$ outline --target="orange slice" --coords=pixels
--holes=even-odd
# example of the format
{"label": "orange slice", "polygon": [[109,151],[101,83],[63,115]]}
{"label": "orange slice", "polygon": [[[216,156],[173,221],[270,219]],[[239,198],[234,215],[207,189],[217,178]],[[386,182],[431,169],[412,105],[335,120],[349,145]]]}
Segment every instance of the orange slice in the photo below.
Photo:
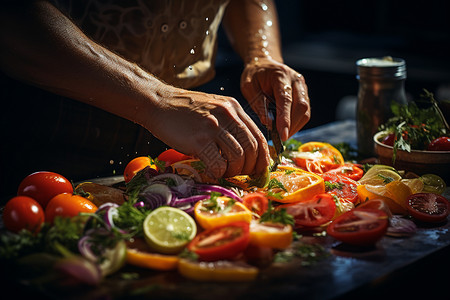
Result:
{"label": "orange slice", "polygon": [[266,222],[262,223],[254,219],[250,224],[250,244],[255,245],[262,247],[267,247],[275,249],[285,249],[291,245],[293,238],[293,229],[291,225],[286,225],[278,223],[270,223]]}
{"label": "orange slice", "polygon": [[292,151],[291,156],[292,160],[300,167],[308,171],[315,173],[321,174],[331,169],[335,168],[344,164],[344,159],[340,151],[330,144],[321,142],[309,142],[301,145],[298,149],[298,151]]}
{"label": "orange slice", "polygon": [[145,241],[138,239],[134,239],[134,241],[128,243],[126,253],[126,262],[131,265],[139,267],[152,269],[157,270],[165,271],[177,269],[179,258],[177,255],[167,255],[152,253]]}
{"label": "orange slice", "polygon": [[357,187],[357,192],[362,202],[369,200],[376,199],[382,199],[386,203],[393,214],[407,214],[406,203],[406,199],[412,194],[412,190],[408,185],[401,181],[394,181],[384,185],[361,185]]}
{"label": "orange slice", "polygon": [[311,199],[314,195],[326,192],[325,191],[325,186],[323,178],[316,174],[299,169],[295,170],[277,171],[271,173],[269,185],[266,190],[266,193],[269,199],[277,202],[286,203],[292,203]]}
{"label": "orange slice", "polygon": [[204,229],[208,229],[214,227],[228,224],[229,223],[239,221],[243,221],[249,223],[252,219],[252,212],[244,205],[240,202],[236,202],[231,206],[227,207],[228,202],[231,198],[222,196],[217,198],[217,204],[220,209],[209,209],[207,203],[208,200],[202,200],[197,202],[194,208],[195,219],[200,226]]}

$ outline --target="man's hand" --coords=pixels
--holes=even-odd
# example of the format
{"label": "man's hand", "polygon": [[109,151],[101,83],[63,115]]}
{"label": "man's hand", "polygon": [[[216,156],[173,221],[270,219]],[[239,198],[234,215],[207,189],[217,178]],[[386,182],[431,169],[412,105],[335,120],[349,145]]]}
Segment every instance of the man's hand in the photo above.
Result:
{"label": "man's hand", "polygon": [[278,62],[270,58],[258,58],[246,65],[241,78],[241,90],[250,105],[260,118],[263,125],[268,125],[271,120],[267,120],[267,108],[265,105],[270,102],[275,102],[277,110],[277,128],[282,140],[285,141],[291,136],[302,128],[310,120],[310,105],[307,87],[303,76],[284,64]]}

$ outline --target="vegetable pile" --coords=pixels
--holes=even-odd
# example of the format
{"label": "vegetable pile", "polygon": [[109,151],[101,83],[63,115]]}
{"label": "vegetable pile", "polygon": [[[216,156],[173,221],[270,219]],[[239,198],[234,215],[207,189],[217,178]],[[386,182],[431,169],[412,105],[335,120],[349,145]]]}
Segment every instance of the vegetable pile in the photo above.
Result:
{"label": "vegetable pile", "polygon": [[[334,244],[348,244],[363,249],[373,249],[386,235],[407,237],[415,234],[416,224],[445,222],[449,213],[448,200],[441,196],[446,187],[445,182],[437,175],[408,176],[391,167],[381,165],[365,166],[346,160],[337,148],[327,143],[309,142],[287,150],[276,171],[270,172],[266,186],[255,185],[252,178],[244,175],[214,181],[206,175],[202,162],[171,149],[156,158],[139,157],[131,161],[124,170],[124,182],[117,188],[107,187],[89,191],[89,185],[83,182],[74,187],[61,175],[50,172],[36,172],[26,177],[20,185],[17,196],[8,201],[3,211],[4,233],[0,240],[0,261],[9,263],[20,260],[34,261],[52,257],[47,270],[58,274],[59,280],[95,286],[129,266],[160,271],[176,271],[182,276],[193,280],[210,281],[248,281],[257,279],[261,270],[275,264],[287,264],[294,258],[306,265],[329,254],[321,244],[304,243],[303,236],[311,235]],[[106,192],[117,192],[118,188],[125,197],[103,202]]]}

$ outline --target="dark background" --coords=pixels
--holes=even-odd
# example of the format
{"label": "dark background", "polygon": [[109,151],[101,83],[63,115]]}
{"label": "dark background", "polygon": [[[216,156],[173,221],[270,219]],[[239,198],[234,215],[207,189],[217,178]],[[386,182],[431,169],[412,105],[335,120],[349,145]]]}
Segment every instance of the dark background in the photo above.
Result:
{"label": "dark background", "polygon": [[[312,117],[306,128],[313,127],[336,120],[336,108],[340,100],[346,96],[356,96],[358,87],[356,76],[356,60],[364,57],[391,56],[405,59],[407,66],[407,79],[405,88],[410,97],[417,97],[424,88],[434,93],[436,97],[450,99],[449,93],[450,85],[450,6],[448,1],[442,0],[421,1],[389,0],[365,1],[309,0],[305,1],[293,0],[276,0],[279,17],[284,59],[287,64],[304,75],[308,86],[312,109]],[[220,87],[224,87],[223,93],[239,97],[239,77],[242,66],[241,61],[232,51],[223,34],[219,41],[220,49],[217,61],[217,75],[214,81],[206,85],[209,90],[218,93]]]}

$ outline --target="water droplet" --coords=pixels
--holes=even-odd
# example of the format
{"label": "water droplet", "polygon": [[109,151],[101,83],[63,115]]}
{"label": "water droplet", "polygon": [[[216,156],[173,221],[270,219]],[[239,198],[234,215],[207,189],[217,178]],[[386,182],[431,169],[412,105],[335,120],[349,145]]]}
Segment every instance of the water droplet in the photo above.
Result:
{"label": "water droplet", "polygon": [[207,30],[206,33],[207,37],[209,34],[209,30]]}
{"label": "water droplet", "polygon": [[268,7],[265,3],[262,3],[261,6],[262,10],[267,11]]}
{"label": "water droplet", "polygon": [[271,27],[273,24],[271,20],[268,20],[266,23],[267,26]]}
{"label": "water droplet", "polygon": [[174,63],[173,68],[176,68],[176,65]]}
{"label": "water droplet", "polygon": [[114,164],[114,160],[111,159],[109,162],[111,165]]}
{"label": "water droplet", "polygon": [[268,45],[268,41],[263,41],[262,45],[264,46],[262,47],[267,47]]}
{"label": "water droplet", "polygon": [[224,87],[220,87],[220,90],[223,91],[224,91]]}
{"label": "water droplet", "polygon": [[190,52],[190,54],[195,54],[195,50],[193,49],[191,49]]}
{"label": "water droplet", "polygon": [[187,68],[190,70],[194,69],[193,68],[191,65]]}
{"label": "water droplet", "polygon": [[205,20],[208,21],[209,19],[210,18],[206,17]]}

